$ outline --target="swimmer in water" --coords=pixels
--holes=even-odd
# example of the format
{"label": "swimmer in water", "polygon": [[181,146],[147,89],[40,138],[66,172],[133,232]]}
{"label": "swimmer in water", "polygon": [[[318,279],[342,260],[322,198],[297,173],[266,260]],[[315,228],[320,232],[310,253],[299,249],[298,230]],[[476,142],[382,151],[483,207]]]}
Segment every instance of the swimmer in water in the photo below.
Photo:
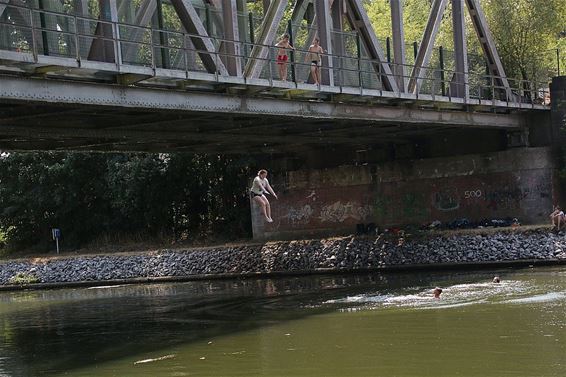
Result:
{"label": "swimmer in water", "polygon": [[435,300],[436,299],[440,299],[440,296],[443,291],[441,288],[437,287],[436,287],[433,292]]}
{"label": "swimmer in water", "polygon": [[500,278],[499,276],[495,276],[492,281],[494,283],[500,283]]}

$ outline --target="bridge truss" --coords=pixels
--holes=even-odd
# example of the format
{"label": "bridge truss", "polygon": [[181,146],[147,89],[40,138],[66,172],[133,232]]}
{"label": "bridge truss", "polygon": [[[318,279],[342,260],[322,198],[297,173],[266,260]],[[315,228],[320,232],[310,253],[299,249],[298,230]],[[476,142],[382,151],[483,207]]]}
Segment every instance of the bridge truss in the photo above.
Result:
{"label": "bridge truss", "polygon": [[[541,90],[548,85],[507,79],[478,0],[434,0],[426,29],[412,61],[407,56],[403,26],[403,0],[390,0],[393,38],[385,43],[374,32],[361,0],[263,0],[263,13],[260,19],[249,13],[246,0],[143,0],[136,2],[121,0],[0,0],[0,132],[3,136],[0,146],[18,149],[116,149],[122,143],[123,149],[156,150],[168,149],[209,150],[211,144],[224,151],[240,134],[254,146],[265,145],[265,132],[275,135],[278,142],[310,143],[357,142],[368,137],[383,140],[456,127],[487,127],[519,129],[525,125],[515,111],[547,111]],[[432,55],[442,54],[434,44],[445,10],[451,5],[454,42],[453,61],[432,65]],[[466,46],[465,8],[467,8],[485,56],[480,73],[471,69]],[[277,73],[275,40],[283,33],[289,33],[296,50],[291,52],[287,77],[281,79]],[[310,76],[310,62],[305,61],[308,47],[317,36],[324,50],[321,84],[314,85]],[[297,118],[309,124],[302,130],[296,130]],[[53,116],[62,116],[76,126],[61,126],[61,119]],[[116,116],[113,122],[101,108],[111,109]],[[366,130],[351,135],[353,127]],[[321,139],[321,130],[332,137]],[[36,106],[28,112],[30,102]]]}

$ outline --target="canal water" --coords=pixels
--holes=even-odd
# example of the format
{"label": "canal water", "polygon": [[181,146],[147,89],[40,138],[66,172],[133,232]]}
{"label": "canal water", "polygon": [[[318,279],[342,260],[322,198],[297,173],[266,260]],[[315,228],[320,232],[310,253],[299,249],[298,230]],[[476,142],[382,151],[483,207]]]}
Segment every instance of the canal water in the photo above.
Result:
{"label": "canal water", "polygon": [[[400,376],[566,376],[566,266],[545,268],[511,269],[475,272],[403,273],[322,276],[121,286],[0,293],[0,376],[153,376],[349,376]],[[432,290],[436,285],[444,289],[440,299],[433,299]],[[492,283],[493,275],[501,275],[501,284]]]}

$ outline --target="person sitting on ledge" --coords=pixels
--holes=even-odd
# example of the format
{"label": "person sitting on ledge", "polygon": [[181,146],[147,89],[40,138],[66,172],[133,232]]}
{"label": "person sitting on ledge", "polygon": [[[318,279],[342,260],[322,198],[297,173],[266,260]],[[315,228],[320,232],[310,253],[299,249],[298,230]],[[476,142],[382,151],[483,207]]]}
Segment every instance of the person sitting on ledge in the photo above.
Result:
{"label": "person sitting on ledge", "polygon": [[553,230],[555,230],[559,231],[562,225],[565,221],[565,215],[563,211],[561,210],[560,206],[555,206],[553,211],[550,215],[550,218],[553,226]]}
{"label": "person sitting on ledge", "polygon": [[272,223],[270,203],[269,202],[265,195],[265,193],[271,194],[275,199],[279,199],[270,185],[267,179],[267,170],[261,169],[258,173],[256,177],[254,178],[250,192],[252,198],[260,207],[262,213],[268,223]]}

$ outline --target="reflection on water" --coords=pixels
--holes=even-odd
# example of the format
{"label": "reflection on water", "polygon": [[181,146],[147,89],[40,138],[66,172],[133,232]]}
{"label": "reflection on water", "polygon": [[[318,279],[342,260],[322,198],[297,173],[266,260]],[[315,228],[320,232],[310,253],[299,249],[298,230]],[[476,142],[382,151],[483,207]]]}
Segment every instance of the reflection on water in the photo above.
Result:
{"label": "reflection on water", "polygon": [[[110,286],[105,287],[0,293],[0,376],[68,375],[73,376],[441,376],[566,376],[566,268],[541,269],[446,273],[380,274],[348,276],[322,276],[252,280],[208,281],[168,284]],[[436,285],[443,288],[441,299],[434,299],[431,292]],[[501,283],[491,283],[493,275],[503,276]]]}

